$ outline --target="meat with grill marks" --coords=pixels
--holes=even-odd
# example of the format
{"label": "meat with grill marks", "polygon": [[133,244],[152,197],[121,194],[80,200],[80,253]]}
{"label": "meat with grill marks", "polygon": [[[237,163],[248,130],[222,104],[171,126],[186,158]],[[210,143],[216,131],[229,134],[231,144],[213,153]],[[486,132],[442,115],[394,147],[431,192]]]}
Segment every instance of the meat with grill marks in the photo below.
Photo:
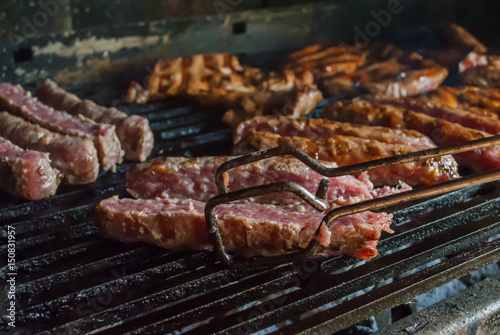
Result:
{"label": "meat with grill marks", "polygon": [[60,170],[64,175],[64,181],[73,184],[84,184],[92,182],[97,179],[99,171],[99,164],[95,147],[91,139],[65,135],[50,131],[37,125],[30,123],[19,117],[14,116],[6,112],[0,112],[0,136],[5,138],[24,149],[30,149],[49,153],[53,166]]}
{"label": "meat with grill marks", "polygon": [[[212,249],[204,213],[205,203],[189,199],[120,199],[113,197],[100,202],[96,210],[95,222],[101,234],[128,243],[142,241],[170,249],[208,250]],[[277,255],[307,247],[317,228],[325,214],[301,205],[277,206],[265,204],[244,203],[240,204],[226,204],[217,206],[215,212],[225,248],[245,257]],[[390,227],[392,215],[385,213],[364,212],[336,219],[328,229],[323,225],[317,238],[324,247],[324,253],[331,255],[345,254],[362,259],[370,259],[378,254],[376,246],[383,230],[392,234]]]}
{"label": "meat with grill marks", "polygon": [[275,72],[265,72],[257,68],[245,67],[240,65],[237,57],[226,54],[206,54],[160,61],[156,64],[145,89],[136,83],[132,83],[127,93],[127,101],[131,102],[142,103],[155,100],[161,100],[176,96],[192,98],[205,105],[221,105],[228,109],[227,113],[223,116],[223,121],[232,126],[252,117],[270,114],[276,114],[297,117],[304,115],[311,111],[323,97],[321,92],[315,86],[311,72],[307,71],[297,73],[287,69]]}
{"label": "meat with grill marks", "polygon": [[421,113],[450,122],[459,124],[465,127],[483,131],[493,135],[500,134],[500,120],[494,117],[490,117],[462,109],[449,107],[445,105],[435,103],[423,100],[408,98],[401,99],[376,99],[372,101],[375,103],[389,105],[391,105]]}
{"label": "meat with grill marks", "polygon": [[97,123],[83,116],[75,117],[63,111],[56,110],[42,103],[35,98],[28,92],[23,90],[19,85],[14,86],[6,83],[0,83],[0,106],[12,113],[19,116],[32,123],[37,124],[49,130],[63,134],[85,138],[90,138],[96,147],[101,168],[106,171],[109,170],[115,171],[116,165],[122,162],[124,153],[122,149],[115,131],[115,126],[101,123]]}
{"label": "meat with grill marks", "polygon": [[484,88],[472,86],[452,87],[443,86],[432,92],[430,92],[422,97],[422,98],[454,108],[462,108],[482,116],[486,116],[491,118],[500,119],[500,88]]}
{"label": "meat with grill marks", "polygon": [[[348,121],[366,125],[381,126],[402,129],[410,129],[415,130],[427,135],[439,146],[451,145],[488,137],[492,135],[485,132],[465,127],[457,123],[453,123],[421,113],[419,113],[390,105],[384,105],[363,100],[347,100],[330,104],[324,107],[322,116],[329,119],[341,121]],[[483,171],[500,168],[500,149],[497,147],[490,147],[453,155],[458,163],[471,168],[476,171]]]}
{"label": "meat with grill marks", "polygon": [[130,160],[141,161],[145,161],[152,151],[154,139],[147,119],[137,115],[129,115],[113,107],[108,108],[98,105],[92,101],[86,99],[82,100],[75,95],[68,92],[59,87],[56,83],[47,78],[40,87],[36,90],[36,95],[41,102],[58,110],[65,111],[75,116],[82,115],[97,122],[112,124],[116,126],[116,132],[125,153],[125,158]]}
{"label": "meat with grill marks", "polygon": [[[341,166],[349,165],[386,157],[394,156],[415,151],[414,147],[397,144],[389,144],[378,141],[348,136],[336,135],[324,138],[310,139],[302,137],[288,137],[270,133],[260,132],[252,132],[242,139],[235,148],[235,154],[246,154],[254,151],[288,145],[296,147],[315,159],[334,162]],[[413,186],[428,185],[446,181],[459,177],[455,160],[450,155],[416,162],[368,171],[370,178],[375,185],[396,185],[401,181]]]}
{"label": "meat with grill marks", "polygon": [[351,136],[375,140],[386,143],[393,144],[401,144],[411,146],[418,150],[432,148],[436,146],[428,137],[417,131],[411,130],[371,126],[344,122],[339,122],[326,119],[294,119],[278,116],[264,116],[251,119],[239,124],[235,131],[234,142],[236,144],[243,138],[250,133],[254,131],[267,132],[277,134],[283,136],[298,136],[312,139],[337,135]]}

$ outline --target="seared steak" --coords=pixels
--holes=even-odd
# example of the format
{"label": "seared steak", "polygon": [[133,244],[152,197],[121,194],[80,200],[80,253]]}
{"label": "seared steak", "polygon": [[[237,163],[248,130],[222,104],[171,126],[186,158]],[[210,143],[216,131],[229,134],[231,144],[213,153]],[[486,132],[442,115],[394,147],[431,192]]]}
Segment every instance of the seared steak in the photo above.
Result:
{"label": "seared steak", "polygon": [[[388,105],[382,105],[362,100],[357,100],[353,101],[341,101],[325,106],[323,113],[323,117],[335,120],[353,122],[367,125],[382,126],[403,129],[413,129],[427,135],[439,146],[450,145],[491,136],[490,134],[477,130],[469,128],[424,114]],[[500,168],[500,151],[498,147],[491,147],[463,153],[454,156],[459,163],[469,167],[477,171],[484,171],[492,169]]]}
{"label": "seared steak", "polygon": [[465,110],[456,108],[451,108],[447,106],[416,99],[407,98],[403,99],[380,99],[374,100],[375,103],[391,105],[411,110],[454,123],[456,123],[466,127],[483,131],[495,135],[500,133],[500,120]]}
{"label": "seared steak", "polygon": [[[235,153],[240,154],[287,145],[296,147],[315,159],[335,162],[340,166],[349,165],[386,157],[393,156],[415,151],[413,147],[397,144],[388,144],[377,141],[347,136],[336,135],[325,138],[319,138],[312,140],[302,137],[283,137],[275,134],[259,132],[252,132],[238,143],[235,149]],[[412,186],[427,185],[447,181],[459,177],[455,160],[450,155],[411,163],[373,170],[368,172],[371,180],[375,185],[397,185],[401,180]]]}
{"label": "seared steak", "polygon": [[54,108],[55,109],[65,111],[76,116],[80,114],[97,122],[112,124],[116,126],[116,131],[122,147],[125,152],[125,158],[130,160],[145,161],[152,151],[154,139],[147,119],[137,115],[129,115],[115,108],[109,108],[98,105],[90,100],[81,100],[75,95],[65,91],[54,82],[47,78],[37,90],[36,95],[41,102]]}
{"label": "seared steak", "polygon": [[59,171],[51,167],[48,154],[32,150],[24,150],[0,136],[0,188],[4,191],[15,196],[23,197],[28,200],[35,200],[45,198],[54,195],[60,182],[59,175]]}
{"label": "seared steak", "polygon": [[293,119],[277,116],[264,116],[251,119],[240,124],[236,129],[234,143],[238,143],[240,140],[253,131],[268,132],[284,136],[296,136],[305,137],[311,139],[336,135],[350,136],[376,140],[381,142],[393,144],[402,144],[414,147],[416,150],[432,148],[436,145],[426,136],[417,131],[410,130],[368,126],[357,124],[342,122],[338,122],[325,119]]}
{"label": "seared steak", "polygon": [[67,113],[62,111],[56,110],[43,104],[35,98],[28,92],[23,90],[19,85],[14,86],[6,83],[0,83],[0,106],[14,114],[18,115],[31,122],[58,133],[85,138],[90,138],[93,142],[97,150],[101,168],[106,171],[109,170],[115,171],[117,164],[122,162],[124,154],[115,131],[115,126],[95,122],[82,116],[74,117]]}
{"label": "seared steak", "polygon": [[[218,194],[215,182],[215,173],[219,165],[235,157],[203,157],[197,158],[167,157],[138,165],[134,170],[127,172],[127,190],[136,198],[186,198],[201,201],[205,201]],[[229,171],[225,179],[225,183],[230,191],[281,181],[290,181],[298,183],[314,194],[323,176],[319,174],[294,158],[286,158],[276,157],[241,166]],[[362,173],[359,177],[355,177],[350,175],[332,178],[327,178],[330,182],[325,200],[336,205],[343,205],[371,199],[380,196],[380,190],[375,190],[366,173]],[[287,204],[299,203],[303,200],[289,192],[280,192],[249,199],[257,202],[264,203]],[[398,192],[411,189],[408,185],[402,185],[402,189],[385,188],[384,192],[392,194]],[[325,166],[336,167],[336,163],[322,162]]]}
{"label": "seared steak", "polygon": [[[97,208],[95,222],[101,234],[125,242],[143,241],[171,249],[183,249],[200,250],[212,248],[209,238],[204,212],[205,203],[188,199],[148,199],[120,199],[113,197],[102,201]],[[259,255],[270,256],[306,247],[314,234],[325,213],[320,213],[311,208],[300,206],[283,207],[261,204],[246,203],[242,204],[230,204],[217,206],[215,211],[218,218],[219,226],[225,247],[247,257]],[[391,233],[390,224],[393,215],[383,213],[365,212],[337,219],[328,230],[324,225],[319,237],[320,243],[326,247],[326,253],[330,255],[346,254],[363,259],[368,259],[377,255],[376,246],[383,230]]]}
{"label": "seared steak", "polygon": [[96,180],[99,172],[99,166],[96,150],[91,139],[65,135],[52,132],[34,124],[30,123],[19,117],[14,116],[6,112],[0,112],[0,135],[17,145],[25,149],[31,149],[49,153],[53,166],[60,170],[64,175],[65,181],[71,184],[83,184],[92,182]]}

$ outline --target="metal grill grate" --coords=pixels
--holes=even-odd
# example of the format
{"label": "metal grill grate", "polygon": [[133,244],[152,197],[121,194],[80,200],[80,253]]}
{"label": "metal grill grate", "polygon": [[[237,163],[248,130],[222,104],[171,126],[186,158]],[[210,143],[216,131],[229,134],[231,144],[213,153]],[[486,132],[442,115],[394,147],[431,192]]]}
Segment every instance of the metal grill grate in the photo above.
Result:
{"label": "metal grill grate", "polygon": [[[124,173],[133,164],[123,164],[116,174],[104,173],[95,184],[78,187],[63,186],[55,197],[36,202],[17,202],[11,199],[0,199],[0,218],[2,235],[0,280],[5,281],[8,274],[6,236],[7,224],[16,228],[16,301],[17,311],[16,332],[29,334],[46,330],[52,333],[164,333],[180,331],[188,333],[247,333],[262,330],[284,334],[306,331],[310,333],[332,333],[476,269],[500,260],[500,185],[496,183],[466,189],[426,201],[393,208],[395,234],[384,236],[379,245],[380,257],[365,262],[342,256],[324,260],[310,260],[296,265],[285,265],[264,271],[232,271],[224,269],[210,252],[174,252],[139,243],[128,245],[101,238],[92,223],[93,210],[99,201],[114,194],[125,195]],[[223,111],[189,106],[180,100],[124,109],[148,117],[155,134],[156,143],[153,155],[219,155],[231,153],[231,132],[219,121]],[[331,303],[357,292],[361,295],[345,302]],[[416,269],[432,261],[438,262],[424,270]],[[2,319],[0,329],[8,329],[6,319]]]}

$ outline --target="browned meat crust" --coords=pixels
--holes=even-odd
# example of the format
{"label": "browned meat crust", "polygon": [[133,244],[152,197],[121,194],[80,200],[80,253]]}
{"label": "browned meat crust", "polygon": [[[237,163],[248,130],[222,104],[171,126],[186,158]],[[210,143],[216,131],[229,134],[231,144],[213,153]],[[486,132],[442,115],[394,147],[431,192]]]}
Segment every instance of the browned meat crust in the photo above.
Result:
{"label": "browned meat crust", "polygon": [[[259,132],[252,132],[240,141],[234,152],[240,154],[286,145],[297,147],[315,159],[336,162],[339,166],[343,166],[415,151],[412,147],[403,145],[382,143],[378,141],[346,136],[336,135],[325,138],[319,138],[312,140],[301,137],[283,137],[275,134]],[[373,183],[377,185],[397,185],[401,180],[412,186],[427,185],[447,181],[459,177],[455,160],[449,156],[369,171],[368,173]]]}
{"label": "browned meat crust", "polygon": [[[101,234],[126,242],[144,241],[170,249],[187,249],[196,250],[211,249],[204,213],[204,203],[188,199],[166,199],[162,200],[120,199],[114,197],[102,201],[97,208],[95,222]],[[259,255],[271,256],[306,247],[325,214],[299,206],[282,207],[270,205],[248,203],[240,204],[221,205],[216,208],[219,226],[225,247],[247,257]],[[366,260],[377,255],[376,247],[382,231],[393,232],[389,227],[393,215],[382,213],[364,212],[335,220],[329,230],[323,225],[319,238],[322,245],[326,247],[325,253],[329,255],[346,254]]]}
{"label": "browned meat crust", "polygon": [[329,47],[313,45],[292,54],[284,67],[298,71],[311,71],[320,89],[329,95],[354,96],[365,93],[370,93],[377,96],[390,97],[400,97],[416,95],[437,88],[448,75],[448,71],[431,60],[427,59],[416,53],[403,52],[391,45],[377,45],[364,50],[354,46],[341,46]]}
{"label": "browned meat crust", "polygon": [[[361,100],[355,100],[351,101],[341,101],[325,106],[323,112],[323,117],[341,121],[348,121],[368,125],[382,126],[403,129],[412,129],[427,135],[439,146],[450,145],[487,137],[492,135],[481,131],[464,127],[459,124],[432,117],[422,113],[418,113],[389,105],[382,105],[367,101]],[[496,147],[492,147],[464,153],[455,156],[458,162],[477,171],[484,171],[492,169],[500,168],[500,150]]]}
{"label": "browned meat crust", "polygon": [[313,82],[312,74],[308,71],[298,74],[288,70],[276,72],[265,73],[258,69],[240,66],[237,57],[226,54],[210,54],[179,58],[172,60],[158,62],[155,67],[153,73],[149,78],[147,88],[143,88],[136,83],[132,83],[127,93],[127,101],[131,102],[142,103],[152,100],[159,100],[174,96],[191,97],[204,104],[221,105],[229,109],[228,113],[224,117],[224,121],[233,126],[244,120],[256,116],[268,114],[278,114],[296,117],[306,114],[322,99],[322,95]]}
{"label": "browned meat crust", "polygon": [[432,92],[422,97],[422,99],[425,99],[446,105],[453,108],[462,108],[480,115],[500,119],[500,88],[485,88],[472,86],[452,87],[443,86]]}
{"label": "browned meat crust", "polygon": [[125,152],[125,158],[130,160],[145,161],[152,151],[154,139],[147,119],[137,115],[129,115],[115,108],[109,108],[98,105],[90,100],[81,100],[75,95],[65,91],[54,82],[47,78],[37,90],[36,95],[40,101],[58,110],[65,111],[76,116],[80,114],[97,122],[112,124],[116,126],[116,132],[120,141],[121,145]]}
{"label": "browned meat crust", "polygon": [[466,110],[457,108],[451,108],[447,106],[423,100],[408,98],[401,99],[380,99],[372,100],[376,103],[381,104],[391,105],[411,110],[448,121],[453,123],[457,123],[463,126],[493,134],[500,134],[500,121],[495,117],[489,117]]}
{"label": "browned meat crust", "polygon": [[4,191],[15,196],[23,197],[28,200],[36,200],[48,197],[54,195],[60,182],[59,171],[51,167],[48,154],[32,150],[24,150],[4,138],[0,137],[0,188]]}
{"label": "browned meat crust", "polygon": [[402,144],[412,146],[416,149],[425,149],[435,147],[435,145],[429,138],[418,131],[369,126],[359,124],[340,122],[324,119],[292,119],[280,116],[263,116],[248,120],[238,125],[235,133],[234,142],[236,144],[248,134],[254,131],[268,132],[284,136],[298,136],[313,139],[320,137],[327,137],[335,135],[340,135],[357,137],[376,140],[381,142],[393,144]]}
{"label": "browned meat crust", "polygon": [[106,171],[109,170],[115,171],[116,165],[122,162],[124,153],[121,147],[113,125],[98,123],[82,116],[74,117],[67,113],[62,111],[56,110],[41,103],[28,92],[23,90],[21,86],[15,86],[5,83],[0,83],[0,107],[4,108],[12,113],[22,117],[28,121],[39,125],[52,131],[68,135],[92,139],[96,148],[101,168]]}
{"label": "browned meat crust", "polygon": [[96,180],[99,172],[99,164],[95,147],[90,139],[58,134],[45,129],[37,125],[30,123],[19,117],[13,116],[6,112],[0,112],[0,136],[9,140],[15,144],[25,149],[30,149],[49,153],[53,166],[60,170],[64,175],[64,181],[73,184],[83,184],[92,182]]}

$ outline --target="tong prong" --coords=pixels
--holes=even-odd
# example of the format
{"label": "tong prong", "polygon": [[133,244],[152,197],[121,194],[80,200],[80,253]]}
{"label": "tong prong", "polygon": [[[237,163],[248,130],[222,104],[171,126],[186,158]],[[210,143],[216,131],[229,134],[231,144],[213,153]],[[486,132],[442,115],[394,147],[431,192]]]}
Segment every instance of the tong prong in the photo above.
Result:
{"label": "tong prong", "polygon": [[[305,256],[308,251],[306,249],[296,252],[270,258],[265,260],[261,259],[257,260],[246,260],[237,262],[227,253],[223,244],[222,237],[217,222],[217,218],[215,212],[215,208],[219,205],[274,192],[291,192],[300,197],[315,209],[321,212],[327,209],[327,204],[322,201],[321,197],[317,197],[302,186],[296,183],[288,181],[274,183],[242,189],[232,192],[220,194],[208,200],[205,206],[205,216],[210,236],[216,252],[222,263],[228,267],[240,269],[273,265],[277,263],[293,262]],[[328,186],[328,180],[321,182],[316,193],[323,196]]]}
{"label": "tong prong", "polygon": [[227,187],[224,183],[224,173],[233,168],[271,157],[283,155],[291,155],[298,159],[315,171],[327,177],[336,177],[348,174],[358,173],[370,170],[453,154],[475,150],[500,144],[500,135],[448,146],[429,149],[375,160],[336,168],[329,168],[319,163],[311,157],[295,147],[287,146],[268,149],[242,156],[226,162],[219,167],[216,173],[216,182],[219,194],[208,201],[205,207],[205,216],[214,247],[221,261],[228,267],[239,269],[268,266],[297,261],[304,257],[310,257],[316,254],[321,246],[317,238],[324,223],[329,228],[335,219],[366,211],[374,211],[385,207],[425,198],[484,183],[500,180],[500,169],[421,188],[414,190],[337,208],[327,213],[317,228],[315,235],[311,240],[306,248],[302,250],[274,257],[264,257],[236,262],[226,253],[218,227],[214,210],[217,205],[271,192],[290,191],[298,195],[316,209],[320,211],[326,209],[326,205],[322,200],[326,194],[329,182],[326,178],[321,181],[315,196],[300,185],[292,182],[283,182],[258,186],[228,193]]}
{"label": "tong prong", "polygon": [[[496,181],[500,179],[500,169],[497,170],[476,174],[470,176],[420,188],[415,190],[391,195],[380,198],[335,208],[326,214],[322,221],[329,228],[333,221],[341,217],[367,211],[376,211],[386,207],[417,200],[450,192],[464,188],[474,186],[480,184]],[[316,236],[320,233],[321,224],[316,231]]]}
{"label": "tong prong", "polygon": [[302,151],[292,146],[282,146],[280,147],[272,148],[252,153],[238,157],[221,164],[217,170],[215,177],[217,188],[220,195],[228,192],[227,186],[224,182],[224,175],[227,171],[239,166],[248,164],[268,158],[285,155],[291,155],[293,156],[320,174],[325,175],[325,171],[329,169]]}
{"label": "tong prong", "polygon": [[405,154],[378,159],[374,160],[335,168],[330,168],[323,165],[302,151],[292,146],[285,146],[263,150],[235,158],[220,165],[216,173],[216,184],[220,195],[228,192],[227,187],[224,182],[224,175],[227,171],[236,167],[275,156],[292,155],[318,173],[326,177],[337,177],[350,174],[354,174],[385,167],[409,163],[416,161],[428,159],[446,155],[451,155],[484,148],[489,146],[500,145],[500,135],[489,137],[457,144],[407,153]]}

